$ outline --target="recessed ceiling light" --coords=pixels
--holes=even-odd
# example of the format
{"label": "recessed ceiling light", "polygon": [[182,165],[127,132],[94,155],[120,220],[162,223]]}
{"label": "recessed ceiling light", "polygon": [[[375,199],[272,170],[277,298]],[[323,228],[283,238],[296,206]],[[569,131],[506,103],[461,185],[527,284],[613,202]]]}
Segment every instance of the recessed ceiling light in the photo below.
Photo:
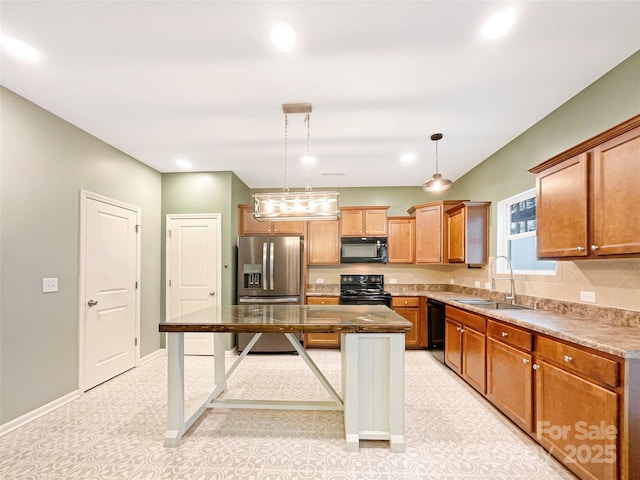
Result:
{"label": "recessed ceiling light", "polygon": [[401,156],[401,161],[404,163],[410,163],[416,160],[416,155],[412,153],[406,153]]}
{"label": "recessed ceiling light", "polygon": [[270,33],[270,38],[274,47],[281,51],[288,52],[294,49],[297,43],[297,38],[295,30],[289,25],[285,23],[280,23],[272,26]]}
{"label": "recessed ceiling light", "polygon": [[3,35],[1,40],[2,46],[8,53],[22,60],[33,62],[37,61],[39,57],[38,53],[35,49],[19,39]]}
{"label": "recessed ceiling light", "polygon": [[486,39],[491,39],[499,37],[507,33],[512,26],[514,22],[516,14],[515,10],[509,9],[493,15],[487,20],[482,28],[482,34]]}
{"label": "recessed ceiling light", "polygon": [[192,163],[190,161],[183,159],[179,159],[176,161],[176,165],[179,167],[184,168],[190,168],[192,167]]}

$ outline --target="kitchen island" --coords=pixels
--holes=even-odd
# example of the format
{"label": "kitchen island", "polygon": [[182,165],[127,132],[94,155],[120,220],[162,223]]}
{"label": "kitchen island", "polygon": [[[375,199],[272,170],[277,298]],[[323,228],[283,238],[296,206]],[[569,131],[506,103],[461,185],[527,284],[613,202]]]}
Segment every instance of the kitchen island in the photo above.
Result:
{"label": "kitchen island", "polygon": [[[207,408],[304,409],[342,410],[344,415],[346,445],[348,451],[358,451],[360,440],[389,440],[392,452],[404,452],[404,336],[411,328],[411,323],[386,307],[378,305],[243,305],[211,307],[202,312],[191,313],[160,324],[159,331],[167,333],[168,365],[168,414],[165,447],[177,446],[185,433]],[[227,390],[227,381],[237,366],[251,349],[262,333],[283,333],[333,399],[321,402],[237,400],[219,399],[220,395]],[[214,334],[214,391],[204,393],[201,399],[189,408],[185,407],[184,332],[202,332]],[[340,333],[342,337],[342,398],[335,390],[299,343],[295,333]],[[256,334],[231,367],[226,370],[224,342],[221,333],[242,333]]]}

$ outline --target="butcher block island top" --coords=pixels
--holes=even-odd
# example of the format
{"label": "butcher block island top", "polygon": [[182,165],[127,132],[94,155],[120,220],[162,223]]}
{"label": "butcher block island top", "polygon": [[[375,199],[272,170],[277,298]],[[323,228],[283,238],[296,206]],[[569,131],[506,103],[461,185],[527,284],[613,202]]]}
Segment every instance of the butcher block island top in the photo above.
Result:
{"label": "butcher block island top", "polygon": [[384,333],[407,333],[411,331],[412,323],[385,306],[379,305],[227,305],[209,308],[160,323],[159,332],[208,332],[255,333]]}

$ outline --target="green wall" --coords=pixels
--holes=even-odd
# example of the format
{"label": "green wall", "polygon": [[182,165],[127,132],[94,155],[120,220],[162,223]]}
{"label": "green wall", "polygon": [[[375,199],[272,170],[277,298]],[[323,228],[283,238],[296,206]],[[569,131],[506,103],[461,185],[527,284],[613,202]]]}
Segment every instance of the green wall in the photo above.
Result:
{"label": "green wall", "polygon": [[[0,423],[4,423],[78,389],[79,338],[78,329],[80,190],[87,190],[142,208],[141,307],[141,357],[155,352],[159,344],[158,324],[160,309],[160,207],[161,177],[159,173],[3,87],[0,91],[1,137],[0,187],[1,296],[0,343]],[[59,277],[58,293],[42,294],[42,277]]]}
{"label": "green wall", "polygon": [[[237,208],[237,203],[249,203],[251,196],[248,188],[233,172],[202,172],[198,173],[171,173],[162,175],[162,231],[165,231],[167,214],[220,213],[222,222],[221,228],[222,234],[221,257],[222,267],[221,304],[226,305],[235,304],[236,253],[238,225]],[[162,264],[161,303],[165,305],[166,293],[165,268],[166,236],[162,234]],[[233,344],[232,337],[228,336],[225,347],[230,348]],[[162,313],[162,319],[165,313],[163,306]]]}
{"label": "green wall", "polygon": [[535,174],[528,173],[528,169],[640,113],[640,51],[632,56],[510,142],[455,182],[454,186],[446,192],[446,198],[469,198],[473,200],[492,202],[491,256],[496,254],[496,228],[497,202],[535,186]]}

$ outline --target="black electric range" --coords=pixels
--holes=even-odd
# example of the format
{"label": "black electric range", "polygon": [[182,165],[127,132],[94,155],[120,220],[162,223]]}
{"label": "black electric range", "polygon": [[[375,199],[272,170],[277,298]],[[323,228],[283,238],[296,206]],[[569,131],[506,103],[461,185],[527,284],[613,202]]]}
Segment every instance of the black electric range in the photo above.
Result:
{"label": "black electric range", "polygon": [[340,280],[340,305],[382,305],[391,306],[391,294],[384,291],[384,276],[379,274],[371,275],[349,274],[342,274]]}

